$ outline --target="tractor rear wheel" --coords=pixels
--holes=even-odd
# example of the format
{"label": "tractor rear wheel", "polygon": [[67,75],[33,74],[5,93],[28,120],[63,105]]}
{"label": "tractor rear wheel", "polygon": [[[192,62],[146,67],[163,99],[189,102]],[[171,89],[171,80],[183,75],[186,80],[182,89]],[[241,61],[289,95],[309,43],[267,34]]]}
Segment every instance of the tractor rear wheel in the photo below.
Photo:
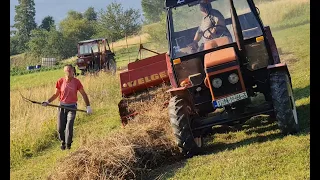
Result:
{"label": "tractor rear wheel", "polygon": [[194,136],[191,129],[190,107],[184,99],[178,96],[175,96],[170,99],[168,107],[171,126],[176,139],[176,142],[184,156],[189,157],[187,158],[191,157],[197,153],[200,147],[202,147],[203,141],[202,137],[194,137]]}
{"label": "tractor rear wheel", "polygon": [[116,72],[117,67],[116,64],[116,60],[115,62],[114,58],[111,58],[109,61],[108,67],[109,65],[109,70],[113,76]]}
{"label": "tractor rear wheel", "polygon": [[293,95],[292,86],[288,75],[287,72],[281,71],[277,71],[270,74],[270,82],[272,102],[273,102],[275,116],[278,122],[279,127],[282,133],[286,135],[289,134],[293,134],[298,132],[299,130],[299,126],[295,102]]}

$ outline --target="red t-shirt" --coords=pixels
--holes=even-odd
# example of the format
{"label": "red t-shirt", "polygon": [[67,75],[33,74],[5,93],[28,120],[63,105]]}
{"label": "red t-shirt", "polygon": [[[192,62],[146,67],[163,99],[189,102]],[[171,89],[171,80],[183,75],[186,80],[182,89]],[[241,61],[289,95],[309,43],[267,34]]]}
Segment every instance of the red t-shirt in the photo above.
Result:
{"label": "red t-shirt", "polygon": [[80,81],[76,78],[72,78],[70,82],[67,82],[66,78],[60,78],[56,83],[56,88],[59,89],[60,93],[60,102],[67,104],[72,104],[77,102],[77,94],[78,90],[82,89],[83,87]]}

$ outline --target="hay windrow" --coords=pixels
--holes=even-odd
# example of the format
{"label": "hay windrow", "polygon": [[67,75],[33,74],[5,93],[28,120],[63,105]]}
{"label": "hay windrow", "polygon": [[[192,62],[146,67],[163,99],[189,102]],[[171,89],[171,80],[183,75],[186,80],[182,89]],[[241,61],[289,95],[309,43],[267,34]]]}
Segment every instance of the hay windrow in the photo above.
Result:
{"label": "hay windrow", "polygon": [[58,163],[59,165],[48,179],[125,179],[140,179],[151,170],[162,165],[171,159],[167,157],[179,158],[179,150],[175,147],[174,137],[171,131],[167,110],[163,105],[170,98],[170,94],[164,93],[164,89],[169,87],[162,87],[157,89],[153,89],[151,93],[155,94],[153,99],[142,102],[129,105],[141,113],[123,129],[109,134],[109,136],[98,140],[92,140],[82,145],[79,150],[71,154],[62,161]]}

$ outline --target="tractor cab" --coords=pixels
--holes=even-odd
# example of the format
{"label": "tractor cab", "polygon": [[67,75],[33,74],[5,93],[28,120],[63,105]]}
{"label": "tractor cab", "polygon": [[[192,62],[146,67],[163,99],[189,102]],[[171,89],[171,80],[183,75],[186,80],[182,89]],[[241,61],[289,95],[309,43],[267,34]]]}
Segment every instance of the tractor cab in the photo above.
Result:
{"label": "tractor cab", "polygon": [[98,71],[103,69],[104,70],[110,70],[114,71],[116,70],[114,57],[115,55],[110,49],[109,43],[108,43],[107,39],[103,39],[102,38],[98,39],[94,39],[82,41],[78,42],[77,49],[78,47],[78,58],[76,63],[79,69],[81,70],[81,74],[83,74],[88,71]]}
{"label": "tractor cab", "polygon": [[[166,0],[165,4],[167,15],[167,36],[169,48],[167,59],[168,74],[172,88],[169,90],[171,97],[168,108],[173,131],[176,135],[178,145],[186,155],[193,154],[202,144],[202,138],[207,130],[215,125],[243,123],[251,117],[262,114],[277,117],[281,131],[285,133],[292,133],[297,131],[298,123],[292,93],[290,75],[286,65],[280,61],[275,42],[271,33],[269,26],[264,26],[259,16],[259,11],[252,0]],[[253,105],[250,99],[260,93],[263,94],[265,101],[258,105]],[[286,103],[281,105],[282,98],[286,99]],[[283,116],[283,112],[288,113]]]}
{"label": "tractor cab", "polygon": [[[248,98],[247,88],[256,83],[255,81],[248,81],[244,79],[252,79],[252,71],[267,67],[272,61],[269,56],[270,48],[265,44],[264,37],[263,26],[259,18],[257,10],[251,2],[246,0],[238,0],[231,4],[229,0],[223,0],[207,1],[211,6],[209,10],[213,13],[213,18],[208,20],[220,25],[201,29],[200,40],[196,45],[192,44],[196,35],[203,23],[207,23],[208,14],[203,13],[200,6],[203,1],[198,1],[186,0],[179,3],[175,1],[166,1],[168,16],[169,57],[173,67],[172,76],[176,77],[176,81],[172,83],[177,87],[186,86],[194,87],[196,86],[207,92],[202,95],[208,96],[205,103],[203,97],[198,100],[196,104],[203,105],[206,109],[201,108],[204,114],[211,112],[216,108],[225,106],[234,102],[223,98],[232,95],[232,99],[236,99],[240,100]],[[218,33],[218,36],[209,37],[211,29],[218,29],[223,33]],[[236,12],[232,19],[232,6]]]}

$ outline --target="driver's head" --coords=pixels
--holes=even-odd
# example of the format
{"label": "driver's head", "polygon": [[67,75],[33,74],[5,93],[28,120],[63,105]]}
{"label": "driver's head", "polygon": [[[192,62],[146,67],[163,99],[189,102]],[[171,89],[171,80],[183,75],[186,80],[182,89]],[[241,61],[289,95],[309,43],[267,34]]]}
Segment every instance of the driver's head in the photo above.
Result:
{"label": "driver's head", "polygon": [[209,13],[212,8],[211,3],[210,3],[206,1],[201,1],[199,5],[200,5],[200,10],[203,14],[204,15],[210,14]]}

